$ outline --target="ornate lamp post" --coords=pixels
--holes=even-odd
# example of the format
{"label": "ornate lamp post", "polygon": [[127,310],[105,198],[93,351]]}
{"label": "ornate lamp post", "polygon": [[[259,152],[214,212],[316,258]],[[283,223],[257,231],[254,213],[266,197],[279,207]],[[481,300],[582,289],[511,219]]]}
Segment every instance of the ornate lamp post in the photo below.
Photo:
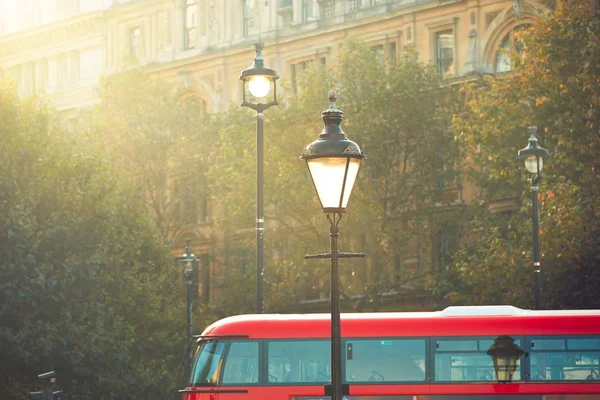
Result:
{"label": "ornate lamp post", "polygon": [[242,71],[240,78],[243,83],[243,101],[241,105],[252,109],[256,111],[257,126],[256,130],[257,144],[257,195],[256,218],[256,237],[257,249],[256,253],[257,269],[257,299],[256,310],[258,314],[264,312],[263,288],[264,266],[264,258],[263,254],[264,240],[263,182],[264,156],[264,110],[277,105],[276,86],[277,74],[275,70],[265,67],[264,58],[261,53],[264,46],[264,43],[254,43],[256,54],[253,65],[249,68]]}
{"label": "ornate lamp post", "polygon": [[490,347],[487,353],[492,358],[497,379],[499,383],[511,383],[514,374],[520,363],[520,358],[525,353],[519,346],[514,343],[514,339],[512,337],[503,335],[498,337]]}
{"label": "ornate lamp post", "polygon": [[[195,270],[197,258],[192,252],[189,243],[189,239],[186,239],[186,247],[185,252],[181,257],[176,257],[176,261],[184,265],[184,278],[186,279],[187,293],[187,328],[188,346],[193,337],[193,322],[192,318],[193,314],[193,304],[194,290],[193,281],[196,274]],[[189,364],[190,369],[193,361],[193,352],[188,352]]]}
{"label": "ornate lamp post", "polygon": [[303,151],[301,157],[306,162],[323,210],[330,225],[330,253],[304,256],[308,259],[317,258],[329,258],[331,262],[331,363],[332,367],[331,386],[325,385],[325,394],[331,396],[331,400],[342,400],[343,395],[348,394],[349,389],[346,385],[342,386],[342,360],[338,262],[338,258],[364,257],[365,253],[343,253],[338,251],[339,225],[341,221],[357,176],[361,161],[365,156],[357,144],[347,138],[341,127],[343,112],[335,107],[336,94],[333,90],[329,92],[330,108],[322,112],[322,116],[325,126],[317,140],[307,146]]}
{"label": "ornate lamp post", "polygon": [[525,166],[528,172],[534,174],[531,180],[532,214],[533,226],[533,255],[534,271],[535,309],[542,309],[541,294],[541,272],[540,253],[539,230],[538,201],[539,182],[541,181],[541,171],[543,167],[543,159],[549,155],[549,151],[539,146],[535,134],[537,130],[536,126],[528,126],[529,139],[528,146],[518,152],[518,158],[524,160]]}

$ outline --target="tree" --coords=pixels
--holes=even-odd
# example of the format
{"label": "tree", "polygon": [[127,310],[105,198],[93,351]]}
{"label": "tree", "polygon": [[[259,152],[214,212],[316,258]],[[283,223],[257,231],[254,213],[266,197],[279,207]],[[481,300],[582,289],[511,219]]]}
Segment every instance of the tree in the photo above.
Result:
{"label": "tree", "polygon": [[[266,162],[265,167],[266,234],[265,241],[267,311],[301,310],[298,305],[303,300],[328,299],[328,266],[326,262],[302,261],[303,254],[328,251],[328,230],[306,168],[298,159],[303,148],[317,137],[323,126],[317,116],[328,104],[327,95],[330,88],[339,91],[338,107],[345,112],[344,131],[374,157],[365,162],[349,208],[347,225],[343,225],[340,246],[353,246],[352,251],[364,251],[369,254],[368,261],[343,261],[343,299],[359,309],[377,309],[383,293],[405,288],[405,284],[425,277],[431,265],[427,258],[414,270],[397,270],[395,279],[389,279],[399,258],[408,259],[420,239],[428,243],[430,233],[440,220],[448,217],[441,209],[452,202],[439,194],[448,188],[439,182],[452,180],[452,167],[458,154],[449,129],[453,97],[451,90],[440,89],[440,79],[433,68],[422,64],[410,50],[397,60],[380,63],[377,51],[357,41],[350,41],[343,47],[338,61],[327,67],[309,67],[298,86],[299,91],[282,99],[279,107],[267,111],[265,125]],[[216,117],[204,129],[219,134],[218,143],[209,175],[213,185],[211,192],[223,210],[218,223],[232,239],[224,262],[226,271],[237,271],[244,264],[241,287],[232,291],[227,300],[237,302],[245,298],[245,311],[253,304],[254,288],[253,247],[253,218],[255,191],[255,144],[252,114],[245,110],[234,108]],[[245,257],[243,262],[234,253]],[[441,211],[433,216],[432,209]]]}
{"label": "tree", "polygon": [[[199,138],[196,134],[202,123],[202,108],[197,97],[139,69],[131,69],[103,79],[100,91],[100,103],[91,114],[91,129],[101,132],[105,140],[102,147],[108,149],[110,157],[123,173],[122,179],[128,179],[145,203],[163,244],[171,246],[179,228],[186,225],[195,225],[198,221],[198,199],[207,196],[207,184],[203,181],[206,171],[206,160],[202,149],[207,148],[210,136]],[[190,137],[196,137],[196,147],[190,147]],[[203,139],[203,143],[198,143],[198,139]]]}
{"label": "tree", "polygon": [[366,265],[355,267],[356,283],[363,282],[354,291],[365,295],[357,306],[358,310],[378,310],[386,293],[406,293],[409,298],[418,296],[426,282],[426,277],[435,272],[443,260],[438,254],[439,241],[435,236],[442,226],[452,226],[458,222],[461,211],[460,200],[452,195],[458,188],[457,164],[458,150],[449,127],[453,109],[457,101],[452,87],[441,87],[441,78],[433,66],[424,64],[410,48],[405,49],[397,60],[390,60],[386,63],[377,62],[377,50],[368,48],[363,44],[350,42],[339,58],[339,82],[348,104],[345,109],[349,115],[348,129],[372,158],[367,158],[355,195],[351,231],[361,233],[355,239],[356,245],[367,249],[369,253]]}
{"label": "tree", "polygon": [[1,148],[5,155],[0,163],[0,244],[0,366],[2,377],[0,385],[4,398],[24,399],[26,390],[36,390],[36,374],[54,369],[58,372],[60,385],[75,398],[161,398],[171,383],[184,343],[183,319],[175,314],[184,295],[173,295],[176,270],[163,268],[172,260],[166,248],[161,245],[133,188],[123,183],[99,147],[100,138],[83,132],[72,134],[62,129],[48,109],[36,99],[20,102],[3,81],[0,88]]}
{"label": "tree", "polygon": [[[518,149],[526,146],[526,125],[538,125],[538,141],[552,152],[544,167],[544,177],[539,195],[541,224],[542,266],[544,277],[543,303],[546,308],[594,308],[600,306],[595,288],[600,280],[598,244],[600,189],[597,179],[599,142],[600,48],[600,21],[597,1],[584,0],[576,3],[561,2],[555,11],[541,17],[538,23],[517,37],[526,49],[524,54],[513,58],[513,71],[507,76],[489,77],[464,89],[469,100],[467,109],[455,118],[456,130],[472,157],[470,176],[482,190],[477,203],[473,204],[469,228],[465,234],[477,239],[458,253],[447,275],[438,280],[435,289],[443,302],[471,303],[508,302],[524,307],[533,305],[531,247],[531,216],[529,186],[524,169],[513,159]],[[499,217],[487,215],[487,205],[494,200],[493,195],[497,187],[504,187],[509,193],[520,194],[520,207],[517,212]]]}

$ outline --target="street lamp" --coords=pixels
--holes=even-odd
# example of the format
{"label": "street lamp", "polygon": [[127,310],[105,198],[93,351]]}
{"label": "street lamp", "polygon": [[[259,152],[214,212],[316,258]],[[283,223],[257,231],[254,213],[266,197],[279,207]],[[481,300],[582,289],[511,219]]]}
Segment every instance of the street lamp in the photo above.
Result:
{"label": "street lamp", "polygon": [[518,158],[524,160],[525,166],[528,172],[534,174],[531,180],[532,211],[533,229],[533,253],[534,271],[535,309],[542,309],[541,300],[541,272],[540,253],[539,232],[538,199],[539,183],[541,180],[541,171],[543,167],[544,158],[548,156],[549,151],[539,146],[535,134],[537,130],[536,126],[528,126],[529,139],[528,146],[518,152]]}
{"label": "street lamp", "polygon": [[490,347],[487,353],[492,358],[497,379],[501,383],[510,383],[514,374],[520,363],[520,358],[525,353],[519,346],[514,343],[514,339],[510,336],[502,335],[495,339],[493,344]]}
{"label": "street lamp", "polygon": [[263,251],[264,243],[264,221],[263,198],[264,137],[264,110],[277,105],[276,86],[277,74],[275,70],[265,67],[264,58],[261,54],[264,44],[259,42],[254,44],[256,53],[253,64],[250,68],[243,70],[240,77],[243,84],[242,89],[243,101],[241,105],[252,109],[256,111],[257,126],[256,130],[257,144],[257,194],[256,217],[256,237],[257,249],[256,253],[257,271],[257,288],[256,309],[257,313],[264,313],[263,291],[264,261]]}
{"label": "street lamp", "polygon": [[[184,265],[184,276],[186,280],[187,292],[187,327],[188,347],[193,337],[193,322],[192,318],[193,310],[193,301],[194,291],[193,282],[195,274],[195,264],[198,259],[192,252],[190,246],[189,239],[186,239],[186,245],[185,252],[181,257],[176,257],[176,261]],[[193,355],[192,352],[188,352],[189,366],[191,369]]]}
{"label": "street lamp", "polygon": [[329,258],[331,262],[331,295],[331,385],[325,385],[325,395],[330,396],[332,400],[341,400],[344,395],[349,394],[349,389],[347,385],[342,385],[342,360],[338,262],[338,258],[364,257],[365,253],[344,253],[338,251],[337,243],[339,235],[339,225],[341,221],[357,176],[361,161],[365,156],[356,143],[348,139],[346,134],[341,130],[341,122],[343,118],[343,112],[335,107],[335,101],[337,97],[335,91],[329,91],[330,107],[321,113],[325,125],[317,140],[305,147],[300,158],[306,161],[309,171],[323,210],[330,225],[330,253],[311,255],[306,255],[304,259],[323,258]]}

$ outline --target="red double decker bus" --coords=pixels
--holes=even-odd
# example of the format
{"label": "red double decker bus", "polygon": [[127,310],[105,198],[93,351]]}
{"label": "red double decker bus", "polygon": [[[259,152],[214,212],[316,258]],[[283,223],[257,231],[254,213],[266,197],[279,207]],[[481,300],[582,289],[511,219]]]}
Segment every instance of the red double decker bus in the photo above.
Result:
{"label": "red double decker bus", "polygon": [[[440,312],[341,314],[343,383],[349,386],[347,400],[600,400],[600,310],[554,311],[531,311],[508,306],[484,306],[480,307],[450,307]],[[325,386],[331,380],[330,315],[326,314],[235,315],[213,323],[198,338],[198,347],[187,387],[181,391],[183,400],[325,400]],[[496,337],[509,335],[524,352],[511,383],[498,383],[491,358],[487,353]]]}

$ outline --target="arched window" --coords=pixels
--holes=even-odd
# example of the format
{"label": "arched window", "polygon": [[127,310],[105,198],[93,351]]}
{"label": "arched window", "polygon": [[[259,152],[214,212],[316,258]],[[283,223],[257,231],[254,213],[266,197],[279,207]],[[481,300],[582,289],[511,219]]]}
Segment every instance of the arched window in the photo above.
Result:
{"label": "arched window", "polygon": [[197,32],[198,20],[196,0],[186,0],[185,11],[185,45],[186,49],[192,49],[196,47],[197,43]]}
{"label": "arched window", "polygon": [[243,24],[242,29],[243,27],[243,36],[246,37],[256,32],[256,28],[255,13],[256,10],[255,5],[255,0],[243,0]]}
{"label": "arched window", "polygon": [[496,53],[494,68],[494,72],[497,73],[511,71],[514,60],[511,60],[511,54],[518,54],[521,59],[524,51],[523,45],[515,38],[519,33],[529,28],[530,24],[522,24],[517,26],[507,33],[502,40]]}

